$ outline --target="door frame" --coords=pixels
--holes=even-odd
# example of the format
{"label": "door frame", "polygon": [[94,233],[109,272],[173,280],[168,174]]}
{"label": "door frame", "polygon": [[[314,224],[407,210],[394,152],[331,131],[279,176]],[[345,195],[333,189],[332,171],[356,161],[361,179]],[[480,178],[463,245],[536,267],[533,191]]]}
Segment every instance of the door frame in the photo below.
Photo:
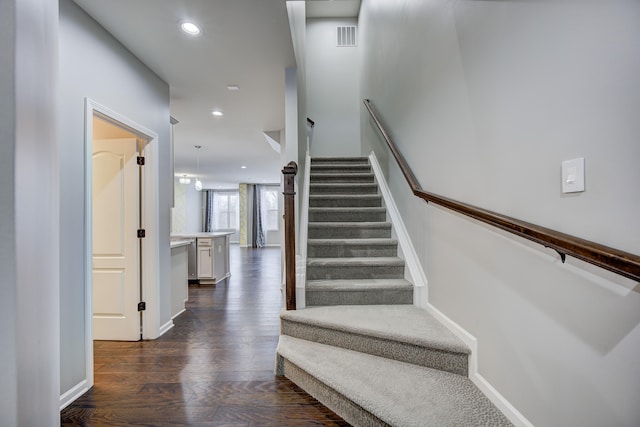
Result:
{"label": "door frame", "polygon": [[94,383],[93,334],[93,321],[92,240],[93,220],[92,216],[93,136],[93,118],[96,116],[132,133],[138,138],[148,141],[144,149],[145,165],[142,172],[141,215],[147,236],[142,240],[141,267],[143,272],[141,288],[142,292],[141,299],[146,302],[146,310],[142,312],[142,339],[155,339],[160,335],[159,288],[159,226],[158,197],[159,193],[158,164],[158,134],[126,117],[89,98],[85,98],[85,168],[84,185],[85,193],[84,216],[84,264],[85,286],[85,332],[86,354],[86,376],[89,389]]}

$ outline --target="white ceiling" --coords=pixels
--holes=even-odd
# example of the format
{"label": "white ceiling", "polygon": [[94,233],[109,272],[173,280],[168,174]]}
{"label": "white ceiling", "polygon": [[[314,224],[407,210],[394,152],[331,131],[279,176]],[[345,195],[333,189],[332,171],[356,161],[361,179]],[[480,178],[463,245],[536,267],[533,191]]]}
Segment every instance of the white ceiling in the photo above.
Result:
{"label": "white ceiling", "polygon": [[[285,69],[295,64],[285,0],[73,0],[170,86],[171,115],[179,121],[175,128],[175,174],[195,176],[197,172],[196,145],[203,146],[199,153],[199,174],[206,188],[241,183],[275,183],[280,181],[280,157],[267,142],[262,132],[284,129],[284,81]],[[361,0],[307,0],[307,17],[357,16]],[[195,22],[202,30],[198,36],[189,36],[181,31],[180,24],[185,21]],[[239,85],[241,90],[233,92],[227,89],[227,85]],[[216,118],[210,113],[217,109],[225,114]]]}

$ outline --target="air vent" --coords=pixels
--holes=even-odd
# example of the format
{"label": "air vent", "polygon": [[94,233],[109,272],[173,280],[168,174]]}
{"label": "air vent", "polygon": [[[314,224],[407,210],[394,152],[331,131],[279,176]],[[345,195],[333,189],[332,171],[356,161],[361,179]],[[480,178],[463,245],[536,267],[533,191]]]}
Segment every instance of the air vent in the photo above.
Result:
{"label": "air vent", "polygon": [[356,26],[338,26],[337,29],[337,47],[348,47],[357,46],[356,39]]}

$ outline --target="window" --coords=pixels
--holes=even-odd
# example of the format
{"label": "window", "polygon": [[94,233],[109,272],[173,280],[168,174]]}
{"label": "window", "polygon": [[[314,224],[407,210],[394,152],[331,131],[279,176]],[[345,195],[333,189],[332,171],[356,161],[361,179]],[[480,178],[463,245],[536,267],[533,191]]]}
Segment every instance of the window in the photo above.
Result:
{"label": "window", "polygon": [[278,206],[278,190],[264,190],[262,203],[264,214],[265,226],[266,230],[273,231],[279,229]]}
{"label": "window", "polygon": [[238,230],[239,218],[239,201],[238,192],[232,191],[234,192],[215,192],[214,197],[214,208],[215,230]]}

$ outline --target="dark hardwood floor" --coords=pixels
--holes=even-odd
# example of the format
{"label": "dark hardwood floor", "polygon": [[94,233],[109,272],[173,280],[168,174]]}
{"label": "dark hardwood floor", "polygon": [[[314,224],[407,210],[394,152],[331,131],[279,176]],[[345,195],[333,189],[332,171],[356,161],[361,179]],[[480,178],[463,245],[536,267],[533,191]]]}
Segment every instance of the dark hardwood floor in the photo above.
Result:
{"label": "dark hardwood floor", "polygon": [[61,413],[61,426],[223,426],[243,427],[256,426],[349,426],[341,418],[326,408],[287,379],[274,377],[275,350],[279,337],[280,288],[280,248],[246,249],[234,245],[231,249],[231,278],[221,284],[210,286],[190,286],[187,310],[174,320],[176,326],[157,340],[140,342],[120,342],[98,341],[94,342],[95,386]]}

